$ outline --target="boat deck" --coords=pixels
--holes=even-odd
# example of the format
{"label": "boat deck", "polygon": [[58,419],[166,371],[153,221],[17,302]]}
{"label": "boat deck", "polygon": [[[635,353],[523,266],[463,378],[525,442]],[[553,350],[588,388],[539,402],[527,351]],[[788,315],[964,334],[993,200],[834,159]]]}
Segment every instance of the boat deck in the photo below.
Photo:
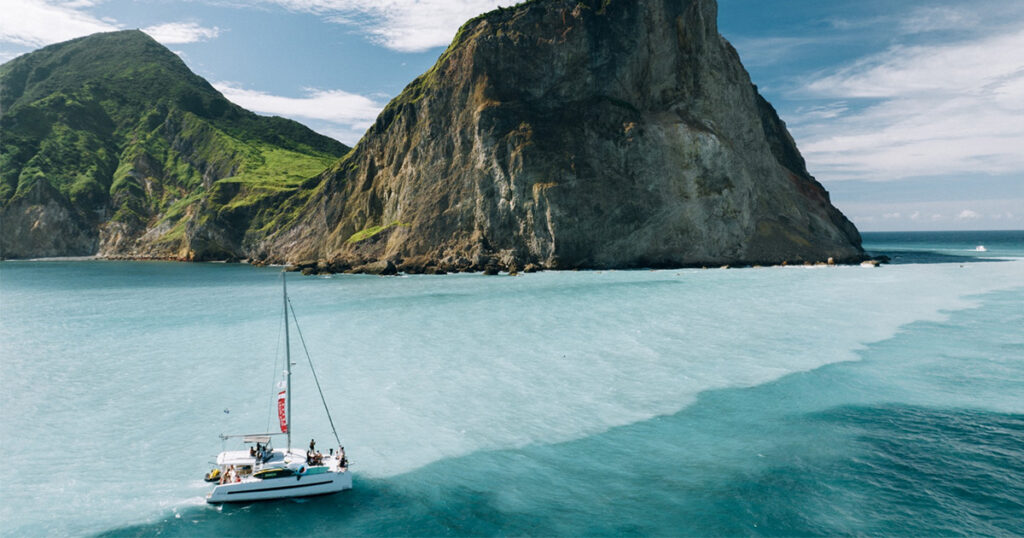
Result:
{"label": "boat deck", "polygon": [[[217,466],[226,466],[230,465],[239,466],[256,466],[258,462],[256,458],[247,450],[223,451],[217,456]],[[262,466],[273,466],[285,463],[286,457],[286,453],[285,449],[274,449],[270,457],[262,461]],[[293,448],[287,455],[287,459],[290,461],[300,460],[305,461],[305,452],[301,450]],[[329,459],[325,456],[325,460]]]}
{"label": "boat deck", "polygon": [[324,455],[319,465],[311,465],[304,452],[294,450],[276,450],[263,462],[259,462],[246,450],[222,452],[217,459],[222,474],[221,481],[207,497],[207,502],[213,503],[230,502],[243,502],[325,494],[352,488],[352,478],[347,466],[342,467],[339,455]]}
{"label": "boat deck", "polygon": [[261,470],[280,468],[288,468],[298,472],[301,468],[304,474],[315,474],[323,472],[342,472],[347,469],[341,466],[341,462],[337,454],[333,455],[324,454],[318,466],[307,460],[305,452],[294,448],[289,452],[284,449],[275,449],[269,456],[260,461],[247,450],[238,450],[221,452],[217,458],[217,464],[224,473],[230,468],[234,469],[240,482],[241,481],[259,480],[252,475]]}

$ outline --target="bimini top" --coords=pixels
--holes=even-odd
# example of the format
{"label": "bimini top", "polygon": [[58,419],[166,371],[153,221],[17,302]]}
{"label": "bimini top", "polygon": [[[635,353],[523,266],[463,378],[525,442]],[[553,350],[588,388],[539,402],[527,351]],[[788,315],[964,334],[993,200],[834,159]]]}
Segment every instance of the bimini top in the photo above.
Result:
{"label": "bimini top", "polygon": [[260,433],[258,434],[243,434],[229,435],[221,434],[219,437],[223,440],[238,438],[243,438],[243,442],[248,443],[268,443],[272,436],[276,436],[285,435],[282,433]]}
{"label": "bimini top", "polygon": [[293,447],[289,452],[284,449],[278,449],[268,454],[267,458],[261,461],[257,461],[257,458],[252,455],[249,450],[226,451],[220,453],[217,458],[216,463],[219,466],[235,465],[236,466],[255,466],[258,462],[264,466],[272,466],[289,463],[293,461],[305,463],[305,455],[303,451]]}

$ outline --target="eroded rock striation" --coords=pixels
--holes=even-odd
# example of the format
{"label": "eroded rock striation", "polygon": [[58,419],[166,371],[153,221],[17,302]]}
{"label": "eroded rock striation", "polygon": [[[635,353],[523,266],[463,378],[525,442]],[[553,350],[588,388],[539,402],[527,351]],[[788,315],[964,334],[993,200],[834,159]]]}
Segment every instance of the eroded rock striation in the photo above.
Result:
{"label": "eroded rock striation", "polygon": [[195,260],[252,258],[258,261],[293,263],[308,272],[352,271],[369,273],[477,271],[702,266],[860,260],[863,256],[857,229],[832,205],[824,188],[812,177],[784,124],[753,86],[734,49],[717,31],[715,0],[535,0],[495,11],[468,21],[432,69],[415,80],[387,106],[354,150],[287,120],[256,116],[229,102],[168,50],[138,31],[99,34],[48,47],[0,65],[0,257],[88,255]]}
{"label": "eroded rock striation", "polygon": [[809,174],[795,143],[770,104],[758,94],[733,47],[717,32],[715,0],[536,0],[469,20],[437,63],[392,101],[353,151],[323,174],[295,223],[256,246],[256,257],[336,270],[364,270],[386,261],[410,272],[538,268],[616,268],[859,260],[863,255],[857,230],[830,202],[827,191]]}

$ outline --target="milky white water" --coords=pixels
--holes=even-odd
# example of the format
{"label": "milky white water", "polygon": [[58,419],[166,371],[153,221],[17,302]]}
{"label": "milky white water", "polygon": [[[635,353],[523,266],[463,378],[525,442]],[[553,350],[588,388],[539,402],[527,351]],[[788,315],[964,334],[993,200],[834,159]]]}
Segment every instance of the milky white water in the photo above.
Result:
{"label": "milky white water", "polygon": [[[289,277],[289,293],[358,480],[388,480],[444,460],[495,450],[549,445],[581,439],[684,410],[709,390],[756,386],[840,361],[856,361],[866,345],[890,339],[909,323],[945,320],[950,312],[978,307],[984,294],[1024,287],[1024,261],[890,265],[882,268],[839,267],[537,273],[514,278],[462,275],[385,278],[368,276]],[[8,464],[0,490],[0,518],[10,535],[93,532],[160,519],[202,503],[208,488],[200,478],[222,446],[218,433],[252,433],[271,428],[271,394],[280,369],[280,277],[277,269],[233,265],[63,261],[59,262],[6,262],[0,265],[0,374],[5,392],[0,437]],[[297,338],[293,332],[293,360],[297,361],[292,419],[300,447],[315,435],[321,447],[331,446],[329,432]],[[927,393],[917,402],[981,407],[1001,413],[1024,413],[1024,398],[982,398],[966,393]]]}

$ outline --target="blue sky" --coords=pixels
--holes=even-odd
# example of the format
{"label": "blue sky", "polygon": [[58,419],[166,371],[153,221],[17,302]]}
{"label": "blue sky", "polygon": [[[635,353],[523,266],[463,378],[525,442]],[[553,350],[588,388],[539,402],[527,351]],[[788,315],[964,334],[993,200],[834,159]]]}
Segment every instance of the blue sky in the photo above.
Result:
{"label": "blue sky", "polygon": [[[813,173],[832,192],[833,202],[863,230],[1024,229],[1024,3],[1019,0],[978,0],[970,3],[939,0],[868,0],[833,2],[806,0],[719,0],[719,31],[736,46],[752,78],[789,126]],[[484,11],[515,2],[496,0],[0,0],[0,62],[44,45],[99,31],[141,28],[179,54],[193,70],[210,81],[230,99],[256,112],[287,116],[351,145],[355,143],[382,107],[412,79],[430,67],[463,21]]]}

